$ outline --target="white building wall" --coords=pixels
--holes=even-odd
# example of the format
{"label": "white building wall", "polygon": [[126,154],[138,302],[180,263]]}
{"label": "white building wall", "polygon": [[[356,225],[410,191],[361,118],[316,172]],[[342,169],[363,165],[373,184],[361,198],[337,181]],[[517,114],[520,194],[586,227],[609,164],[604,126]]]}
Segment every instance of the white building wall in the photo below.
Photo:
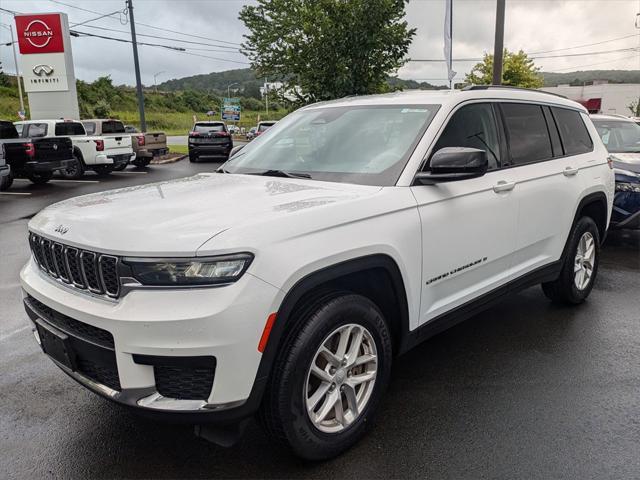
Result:
{"label": "white building wall", "polygon": [[544,87],[540,90],[562,95],[570,99],[584,103],[590,99],[601,98],[601,104],[600,113],[607,114],[620,114],[628,116],[632,113],[627,107],[633,100],[638,101],[640,94],[640,84],[617,84],[603,83],[591,85],[581,86],[560,85],[556,87]]}

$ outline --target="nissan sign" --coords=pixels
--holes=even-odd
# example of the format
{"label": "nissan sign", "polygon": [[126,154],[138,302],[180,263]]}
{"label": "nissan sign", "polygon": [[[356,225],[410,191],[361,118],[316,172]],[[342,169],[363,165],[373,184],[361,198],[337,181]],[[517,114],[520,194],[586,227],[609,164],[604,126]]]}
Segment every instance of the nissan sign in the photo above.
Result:
{"label": "nissan sign", "polygon": [[34,14],[32,15],[16,15],[15,19],[18,38],[19,49],[21,54],[64,53],[64,44],[61,23],[59,14]]}

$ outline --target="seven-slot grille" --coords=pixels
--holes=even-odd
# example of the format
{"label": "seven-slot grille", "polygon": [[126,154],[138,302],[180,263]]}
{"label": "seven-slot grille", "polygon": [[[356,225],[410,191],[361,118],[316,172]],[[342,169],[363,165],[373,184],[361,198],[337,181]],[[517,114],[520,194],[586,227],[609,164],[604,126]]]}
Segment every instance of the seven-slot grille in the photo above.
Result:
{"label": "seven-slot grille", "polygon": [[118,257],[83,250],[61,244],[31,233],[29,239],[32,252],[35,260],[42,271],[66,284],[82,290],[87,290],[95,294],[106,295],[113,298],[118,298],[120,291],[119,277],[117,272],[118,264]]}

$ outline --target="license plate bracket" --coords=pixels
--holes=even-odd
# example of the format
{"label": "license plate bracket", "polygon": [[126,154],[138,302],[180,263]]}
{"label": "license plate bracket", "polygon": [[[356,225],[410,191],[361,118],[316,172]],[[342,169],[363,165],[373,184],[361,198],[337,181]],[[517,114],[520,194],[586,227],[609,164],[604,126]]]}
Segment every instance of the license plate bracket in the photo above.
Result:
{"label": "license plate bracket", "polygon": [[76,371],[75,353],[72,348],[69,336],[39,319],[36,319],[36,326],[41,341],[41,345],[43,352],[59,363],[73,371]]}

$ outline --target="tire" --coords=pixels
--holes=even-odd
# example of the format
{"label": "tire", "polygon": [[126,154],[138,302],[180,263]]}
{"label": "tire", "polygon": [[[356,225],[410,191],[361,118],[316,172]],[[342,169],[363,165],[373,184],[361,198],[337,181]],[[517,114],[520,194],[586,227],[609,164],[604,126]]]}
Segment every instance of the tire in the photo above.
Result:
{"label": "tire", "polygon": [[128,163],[123,163],[113,168],[115,169],[112,170],[117,171],[123,171],[128,165]]}
{"label": "tire", "polygon": [[66,179],[78,179],[83,177],[85,172],[84,163],[82,159],[81,155],[74,151],[73,158],[74,156],[74,163],[72,167],[64,170],[59,171],[61,176]]}
{"label": "tire", "polygon": [[199,158],[197,154],[189,153],[189,161],[192,163],[197,163]]}
{"label": "tire", "polygon": [[94,165],[93,169],[99,177],[103,177],[107,176],[111,173],[112,173],[114,169],[114,165],[105,164],[107,165]]}
{"label": "tire", "polygon": [[14,180],[13,174],[10,172],[9,174],[0,178],[0,191],[4,191],[9,189],[13,183],[13,178]]}
{"label": "tire", "polygon": [[[389,380],[392,358],[392,348],[390,332],[382,314],[375,304],[363,296],[336,292],[322,297],[305,305],[294,313],[300,320],[283,343],[282,349],[275,362],[259,414],[260,421],[269,436],[290,449],[297,455],[307,460],[322,460],[332,458],[345,451],[357,442],[370,427],[380,400]],[[363,333],[362,349],[353,358],[364,358],[365,352],[374,352],[373,356],[376,360],[362,366],[354,367],[356,371],[350,373],[349,364],[340,363],[338,358],[332,356],[332,363],[327,362],[318,349],[325,344],[336,354],[340,353],[333,341],[343,335],[355,335],[359,332]],[[332,409],[324,409],[330,413],[325,418],[321,413],[325,406],[334,404],[328,400],[340,398],[340,409],[343,413],[344,423],[338,421],[337,402]],[[374,381],[360,383],[353,391],[350,386],[358,376],[367,375],[376,371]],[[307,413],[307,404],[316,397],[319,401],[312,414]],[[317,375],[310,372],[312,361],[325,378],[322,382]],[[364,402],[360,405],[351,394],[349,402],[348,392],[356,392]],[[314,422],[310,416],[320,414],[325,420]],[[359,407],[359,413],[355,416],[352,407],[354,401]],[[344,355],[345,361],[351,355]]]}
{"label": "tire", "polygon": [[142,158],[137,158],[132,162],[135,167],[140,168],[145,168],[149,165],[151,161],[151,157],[144,157]]}
{"label": "tire", "polygon": [[50,181],[53,175],[53,172],[40,172],[38,173],[33,173],[29,174],[27,178],[33,183],[37,185],[40,185],[45,184]]}
{"label": "tire", "polygon": [[[600,253],[600,235],[596,224],[591,217],[582,217],[576,222],[571,231],[567,245],[566,255],[559,277],[554,281],[541,284],[543,291],[550,300],[557,303],[576,305],[582,303],[590,293],[597,275]],[[593,254],[588,253],[592,250]]]}

